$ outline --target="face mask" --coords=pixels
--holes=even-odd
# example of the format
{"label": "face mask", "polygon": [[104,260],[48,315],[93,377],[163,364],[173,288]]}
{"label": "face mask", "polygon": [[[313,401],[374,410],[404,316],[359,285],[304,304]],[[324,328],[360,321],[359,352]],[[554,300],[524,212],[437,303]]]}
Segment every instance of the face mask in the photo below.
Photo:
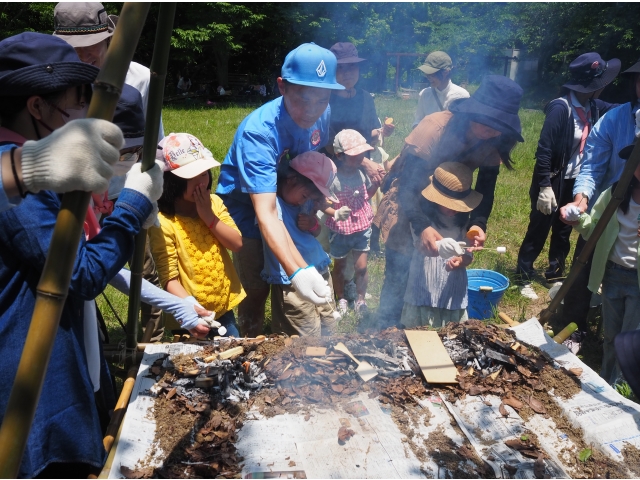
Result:
{"label": "face mask", "polygon": [[62,115],[64,123],[68,123],[73,120],[86,118],[88,110],[88,104],[79,109],[69,109],[61,110],[61,112],[64,112],[68,115]]}

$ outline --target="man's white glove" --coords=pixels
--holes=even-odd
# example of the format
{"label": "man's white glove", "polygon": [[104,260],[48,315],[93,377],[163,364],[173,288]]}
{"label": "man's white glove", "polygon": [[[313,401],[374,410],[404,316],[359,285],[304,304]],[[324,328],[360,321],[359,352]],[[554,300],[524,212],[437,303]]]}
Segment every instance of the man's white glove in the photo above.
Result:
{"label": "man's white glove", "polygon": [[545,215],[549,215],[557,208],[557,204],[555,196],[551,187],[542,187],[540,190],[537,203],[537,209]]}
{"label": "man's white glove", "polygon": [[28,141],[23,145],[21,165],[23,180],[27,190],[34,193],[44,189],[62,193],[76,190],[101,193],[107,190],[110,179],[113,175],[113,166],[119,159],[119,152],[125,142],[120,128],[110,122],[99,119],[79,119],[72,121],[38,141]]}
{"label": "man's white glove", "polygon": [[142,194],[151,202],[157,202],[163,191],[163,177],[162,164],[157,160],[155,164],[151,169],[143,173],[141,170],[142,163],[137,163],[133,165],[126,178],[124,188],[132,189]]}
{"label": "man's white glove", "polygon": [[325,305],[331,294],[331,291],[326,280],[318,272],[312,264],[305,268],[297,270],[290,279],[292,285],[301,297],[318,305]]}
{"label": "man's white glove", "polygon": [[640,108],[637,112],[636,110],[635,119],[635,136],[636,138],[640,138]]}
{"label": "man's white glove", "polygon": [[455,256],[459,256],[464,254],[465,250],[461,247],[457,241],[451,238],[443,238],[443,239],[436,241],[439,256],[444,259],[448,259]]}
{"label": "man's white glove", "polygon": [[343,221],[349,218],[349,217],[351,213],[351,209],[347,206],[343,206],[334,211],[334,220],[337,221]]}
{"label": "man's white glove", "polygon": [[580,209],[576,206],[574,205],[570,205],[565,208],[565,214],[566,220],[571,222],[578,221],[580,218],[581,213]]}

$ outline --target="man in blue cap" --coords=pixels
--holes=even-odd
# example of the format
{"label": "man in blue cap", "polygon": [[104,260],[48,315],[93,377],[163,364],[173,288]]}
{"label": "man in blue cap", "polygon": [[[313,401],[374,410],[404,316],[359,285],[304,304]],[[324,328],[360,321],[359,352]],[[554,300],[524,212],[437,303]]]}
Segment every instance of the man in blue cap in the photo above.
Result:
{"label": "man in blue cap", "polygon": [[264,320],[264,309],[270,286],[261,277],[264,263],[262,238],[267,244],[282,266],[300,296],[317,304],[324,304],[331,293],[327,283],[313,266],[307,265],[293,244],[283,222],[279,220],[276,205],[277,173],[279,164],[307,151],[321,149],[328,141],[330,109],[328,105],[332,90],[345,89],[336,80],[337,60],[333,53],[312,43],[305,43],[291,51],[285,59],[277,85],[282,96],[264,105],[249,115],[239,126],[230,149],[221,167],[216,193],[220,195],[243,236],[243,247],[234,257],[234,264],[247,295],[239,307],[238,315],[242,335],[255,336],[261,333]]}

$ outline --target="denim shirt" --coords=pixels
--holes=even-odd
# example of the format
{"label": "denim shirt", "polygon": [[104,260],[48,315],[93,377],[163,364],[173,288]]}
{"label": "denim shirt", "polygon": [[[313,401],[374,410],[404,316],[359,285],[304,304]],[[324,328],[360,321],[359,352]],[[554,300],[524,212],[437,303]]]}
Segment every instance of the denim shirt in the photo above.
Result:
{"label": "denim shirt", "polygon": [[618,180],[624,168],[626,161],[620,158],[618,154],[620,150],[634,142],[635,112],[639,107],[627,103],[607,112],[596,124],[588,135],[584,151],[584,158],[581,170],[576,179],[573,190],[573,195],[580,193],[586,193],[589,199],[589,209],[593,206],[600,194]]}
{"label": "denim shirt", "polygon": [[[102,435],[84,349],[83,332],[84,301],[96,298],[132,255],[135,235],[152,210],[152,205],[146,197],[130,189],[124,189],[111,216],[105,219],[102,231],[89,242],[82,235],[76,254],[68,295],[63,310],[39,401],[19,472],[20,477],[34,477],[51,462],[82,462],[101,467],[105,459]],[[36,301],[36,288],[43,270],[57,216],[61,206],[61,196],[50,191],[42,191],[36,194],[29,194],[19,205],[0,213],[0,350],[4,356],[0,368],[0,421],[4,415]]]}

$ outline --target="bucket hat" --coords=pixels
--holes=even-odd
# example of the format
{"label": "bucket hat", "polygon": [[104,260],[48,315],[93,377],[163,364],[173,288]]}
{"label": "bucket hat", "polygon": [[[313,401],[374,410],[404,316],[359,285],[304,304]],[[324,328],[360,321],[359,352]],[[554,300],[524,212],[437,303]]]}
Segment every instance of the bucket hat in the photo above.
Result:
{"label": "bucket hat", "polygon": [[62,90],[79,85],[92,83],[99,72],[98,68],[81,62],[75,50],[65,41],[50,35],[32,32],[25,32],[18,35],[0,41],[0,96],[24,96],[49,93]]}
{"label": "bucket hat", "polygon": [[112,36],[114,32],[114,27],[113,23],[109,21],[107,13],[103,5],[99,2],[59,2],[54,9],[54,35],[64,40],[74,47],[86,47],[94,45]]}
{"label": "bucket hat", "polygon": [[306,43],[299,46],[288,54],[281,69],[281,77],[285,80],[293,84],[336,90],[342,90],[346,87],[336,82],[337,59],[335,55],[330,51],[313,43]]}
{"label": "bucket hat", "polygon": [[182,178],[190,179],[214,167],[220,166],[220,163],[216,161],[210,151],[193,135],[185,133],[171,133],[160,141],[156,156],[157,159],[164,160],[165,164],[165,169]]}
{"label": "bucket hat", "polygon": [[473,177],[473,173],[468,167],[461,163],[455,162],[444,162],[437,167],[434,173],[430,178],[430,183],[422,192],[423,197],[430,201],[455,211],[460,212],[469,212],[476,208],[481,202],[483,195],[471,189]]}
{"label": "bucket hat", "polygon": [[636,396],[640,398],[640,330],[635,330],[619,333],[614,340],[614,347],[617,360],[622,374]]}
{"label": "bucket hat", "polygon": [[122,130],[125,140],[125,144],[123,148],[128,148],[141,145],[143,144],[145,124],[145,120],[142,97],[139,91],[130,85],[124,84],[120,97],[116,105],[115,113],[113,119],[113,123],[117,125]]}
{"label": "bucket hat", "polygon": [[314,184],[323,195],[330,200],[337,203],[339,201],[330,190],[330,188],[335,178],[337,171],[335,164],[327,156],[315,151],[308,151],[297,156],[289,162],[290,167],[302,175],[312,180]]}
{"label": "bucket hat", "polygon": [[358,52],[354,44],[349,42],[338,42],[331,47],[330,50],[336,56],[338,65],[339,64],[357,63],[362,62],[367,60],[358,56]]}
{"label": "bucket hat", "polygon": [[621,63],[619,59],[615,58],[608,61],[603,60],[597,52],[590,52],[581,55],[571,62],[569,66],[569,71],[571,75],[571,80],[562,86],[580,93],[590,93],[605,87],[617,76],[621,68]]}
{"label": "bucket hat", "polygon": [[417,68],[427,75],[433,74],[443,69],[452,69],[452,61],[449,55],[442,51],[436,51],[429,54],[426,59],[424,64]]}
{"label": "bucket hat", "polygon": [[640,59],[638,59],[638,61],[629,68],[623,72],[622,71],[623,76],[625,74],[629,74],[640,73]]}
{"label": "bucket hat", "polygon": [[473,121],[490,127],[503,133],[515,136],[520,142],[524,142],[521,132],[521,125],[518,112],[523,92],[522,88],[515,82],[506,77],[498,75],[489,75],[484,77],[478,89],[469,98],[461,99],[452,104],[449,109],[455,113],[463,113],[473,116]]}
{"label": "bucket hat", "polygon": [[374,148],[367,143],[365,138],[360,133],[355,130],[349,129],[344,129],[337,134],[334,139],[333,146],[335,153],[343,153],[350,156],[355,156],[365,152],[374,150]]}

